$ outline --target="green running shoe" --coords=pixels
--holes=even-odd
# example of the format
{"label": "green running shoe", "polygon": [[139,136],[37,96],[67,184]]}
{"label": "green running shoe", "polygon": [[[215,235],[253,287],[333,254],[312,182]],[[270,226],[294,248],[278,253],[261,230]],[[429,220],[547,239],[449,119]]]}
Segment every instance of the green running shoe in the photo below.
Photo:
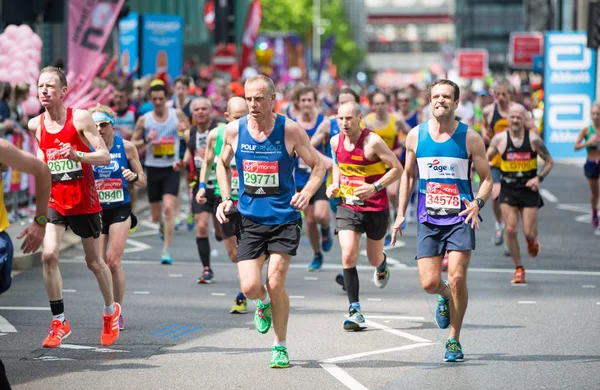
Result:
{"label": "green running shoe", "polygon": [[288,353],[286,347],[278,346],[273,346],[272,351],[272,359],[270,363],[270,368],[289,368],[289,360]]}
{"label": "green running shoe", "polygon": [[269,330],[271,326],[272,322],[271,304],[264,304],[259,300],[257,303],[257,308],[255,312],[254,323],[257,331],[262,334],[266,334]]}

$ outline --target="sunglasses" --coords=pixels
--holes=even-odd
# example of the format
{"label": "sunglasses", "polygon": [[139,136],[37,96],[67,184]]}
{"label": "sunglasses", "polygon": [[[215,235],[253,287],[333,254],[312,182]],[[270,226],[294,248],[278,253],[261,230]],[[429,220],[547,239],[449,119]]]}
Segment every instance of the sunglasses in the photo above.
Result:
{"label": "sunglasses", "polygon": [[100,128],[104,128],[108,126],[109,124],[110,126],[110,122],[101,122],[97,123],[97,126],[102,127]]}

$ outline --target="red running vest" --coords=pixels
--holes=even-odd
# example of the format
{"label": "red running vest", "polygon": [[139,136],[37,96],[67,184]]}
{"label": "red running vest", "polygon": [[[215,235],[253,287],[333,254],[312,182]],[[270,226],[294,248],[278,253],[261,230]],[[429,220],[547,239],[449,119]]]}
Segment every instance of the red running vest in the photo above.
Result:
{"label": "red running vest", "polygon": [[360,200],[354,196],[354,189],[364,183],[372,184],[381,178],[386,172],[386,166],[381,160],[375,161],[368,160],[364,153],[364,140],[367,134],[372,131],[368,129],[364,129],[356,143],[354,150],[350,152],[345,149],[344,144],[345,135],[342,131],[339,134],[338,146],[335,152],[340,172],[340,186],[339,191],[340,205],[354,210],[360,212],[365,212],[382,211],[388,209],[389,205],[389,200],[387,194],[384,190],[377,192],[372,196],[364,200]]}
{"label": "red running vest", "polygon": [[60,143],[70,143],[75,150],[86,153],[92,152],[84,143],[73,123],[73,112],[71,108],[67,108],[67,117],[64,127],[56,133],[49,133],[46,129],[44,123],[45,112],[41,114],[40,119],[41,130],[40,135],[40,148],[44,154],[44,161],[48,164],[52,177],[51,194],[48,206],[64,216],[68,216],[99,213],[101,208],[97,192],[95,188],[94,176],[91,165],[84,163],[80,163],[62,158],[59,153]]}

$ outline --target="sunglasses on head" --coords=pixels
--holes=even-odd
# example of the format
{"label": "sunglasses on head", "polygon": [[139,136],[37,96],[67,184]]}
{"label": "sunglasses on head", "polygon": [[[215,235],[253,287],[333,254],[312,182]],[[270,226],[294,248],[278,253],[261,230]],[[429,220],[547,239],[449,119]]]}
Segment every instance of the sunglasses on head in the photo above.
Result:
{"label": "sunglasses on head", "polygon": [[111,122],[100,122],[96,124],[100,127],[103,128],[107,127],[110,123]]}

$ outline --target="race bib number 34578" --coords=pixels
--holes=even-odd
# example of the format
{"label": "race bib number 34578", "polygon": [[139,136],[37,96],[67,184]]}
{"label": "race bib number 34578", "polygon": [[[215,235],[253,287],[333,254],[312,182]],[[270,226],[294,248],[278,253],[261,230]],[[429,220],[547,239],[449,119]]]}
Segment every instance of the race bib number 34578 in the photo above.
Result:
{"label": "race bib number 34578", "polygon": [[279,180],[278,161],[267,161],[243,160],[243,174],[244,192],[254,195],[268,195],[277,194],[279,191]]}
{"label": "race bib number 34578", "polygon": [[460,193],[456,184],[447,184],[428,182],[426,189],[426,206],[427,214],[432,215],[454,215],[460,213]]}

